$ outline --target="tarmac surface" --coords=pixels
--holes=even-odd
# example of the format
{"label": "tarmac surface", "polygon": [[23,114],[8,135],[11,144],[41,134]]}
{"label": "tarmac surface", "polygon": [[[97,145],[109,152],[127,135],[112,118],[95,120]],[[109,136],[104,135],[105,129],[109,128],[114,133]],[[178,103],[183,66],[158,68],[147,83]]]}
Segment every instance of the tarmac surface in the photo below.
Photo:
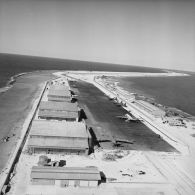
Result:
{"label": "tarmac surface", "polygon": [[[137,122],[125,122],[125,120],[117,117],[118,116],[122,116],[128,112],[121,107],[122,106],[118,106],[111,101],[106,95],[93,85],[82,81],[78,81],[72,86],[72,90],[78,95],[77,99],[78,99],[79,106],[83,109],[87,117],[86,122],[88,127],[92,127],[94,133],[97,139],[100,140],[99,145],[105,149],[111,149],[115,148],[132,150],[149,151],[156,151],[173,152],[177,151],[170,145],[151,130],[139,121]],[[114,144],[116,140],[124,141],[128,141],[131,143],[117,142],[121,144],[116,145]]]}

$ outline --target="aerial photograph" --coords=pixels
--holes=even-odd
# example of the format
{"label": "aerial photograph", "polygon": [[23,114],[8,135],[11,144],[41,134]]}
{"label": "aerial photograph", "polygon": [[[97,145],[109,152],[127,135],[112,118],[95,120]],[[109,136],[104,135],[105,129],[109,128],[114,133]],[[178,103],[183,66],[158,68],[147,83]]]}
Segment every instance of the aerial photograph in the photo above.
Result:
{"label": "aerial photograph", "polygon": [[195,0],[0,0],[0,195],[195,195]]}

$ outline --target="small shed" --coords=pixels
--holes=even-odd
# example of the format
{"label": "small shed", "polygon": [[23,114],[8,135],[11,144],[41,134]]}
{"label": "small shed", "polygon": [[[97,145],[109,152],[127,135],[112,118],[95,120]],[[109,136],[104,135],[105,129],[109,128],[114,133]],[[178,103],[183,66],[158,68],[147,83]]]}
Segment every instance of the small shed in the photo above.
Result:
{"label": "small shed", "polygon": [[101,179],[100,175],[100,171],[95,167],[51,167],[37,166],[33,166],[31,170],[31,180],[32,184],[37,185],[54,185],[64,187],[72,186],[75,187],[97,187]]}

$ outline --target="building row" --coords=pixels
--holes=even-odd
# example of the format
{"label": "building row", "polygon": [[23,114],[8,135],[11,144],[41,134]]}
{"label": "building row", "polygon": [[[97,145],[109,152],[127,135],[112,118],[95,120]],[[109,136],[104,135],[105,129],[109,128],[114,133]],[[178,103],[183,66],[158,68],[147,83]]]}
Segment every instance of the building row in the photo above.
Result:
{"label": "building row", "polygon": [[[48,101],[41,101],[38,112],[38,119],[33,121],[31,126],[30,135],[28,143],[29,151],[32,153],[40,152],[49,153],[61,152],[70,153],[88,153],[90,147],[91,139],[90,135],[84,122],[79,122],[80,111],[77,102],[73,103],[65,101],[49,101],[50,94],[53,94],[53,98],[60,98],[64,100],[66,96],[60,96],[60,94],[67,94],[66,98],[71,99],[71,94],[69,88],[67,84],[60,85],[56,83],[51,85],[50,85],[47,93]],[[60,91],[60,93],[55,93],[55,91]]]}
{"label": "building row", "polygon": [[[46,154],[88,154],[91,146],[91,136],[84,121],[79,122],[80,112],[78,102],[72,103],[71,99],[72,99],[69,87],[65,81],[61,80],[57,82],[53,80],[51,84],[47,89],[49,90],[46,93],[48,101],[41,101],[39,107],[37,118],[32,122],[28,141],[28,149],[31,154],[36,153],[41,154],[41,160],[44,156],[44,163],[39,163],[31,168],[31,173],[30,177],[31,183],[31,187],[35,185],[45,186],[66,187],[97,187],[101,180],[100,171],[95,167],[67,167],[66,164],[58,165],[49,164]],[[65,159],[62,160],[66,162]]]}

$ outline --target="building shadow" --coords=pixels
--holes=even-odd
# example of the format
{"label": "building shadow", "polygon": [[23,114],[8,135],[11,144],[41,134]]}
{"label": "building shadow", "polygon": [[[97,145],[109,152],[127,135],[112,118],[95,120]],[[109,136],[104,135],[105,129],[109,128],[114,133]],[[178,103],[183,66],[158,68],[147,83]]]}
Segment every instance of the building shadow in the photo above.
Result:
{"label": "building shadow", "polygon": [[77,98],[73,97],[72,98],[71,103],[74,103],[78,101]]}
{"label": "building shadow", "polygon": [[106,183],[106,178],[105,174],[101,171],[100,170],[100,175],[101,179],[98,183],[99,186],[100,184],[101,183]]}
{"label": "building shadow", "polygon": [[89,127],[88,130],[91,136],[91,140],[89,140],[89,144],[90,148],[89,153],[90,154],[94,152],[94,148],[95,146],[100,147],[100,145],[94,132],[92,127]]}
{"label": "building shadow", "polygon": [[79,122],[83,120],[83,119],[86,120],[87,118],[87,117],[83,109],[82,108],[79,112]]}

